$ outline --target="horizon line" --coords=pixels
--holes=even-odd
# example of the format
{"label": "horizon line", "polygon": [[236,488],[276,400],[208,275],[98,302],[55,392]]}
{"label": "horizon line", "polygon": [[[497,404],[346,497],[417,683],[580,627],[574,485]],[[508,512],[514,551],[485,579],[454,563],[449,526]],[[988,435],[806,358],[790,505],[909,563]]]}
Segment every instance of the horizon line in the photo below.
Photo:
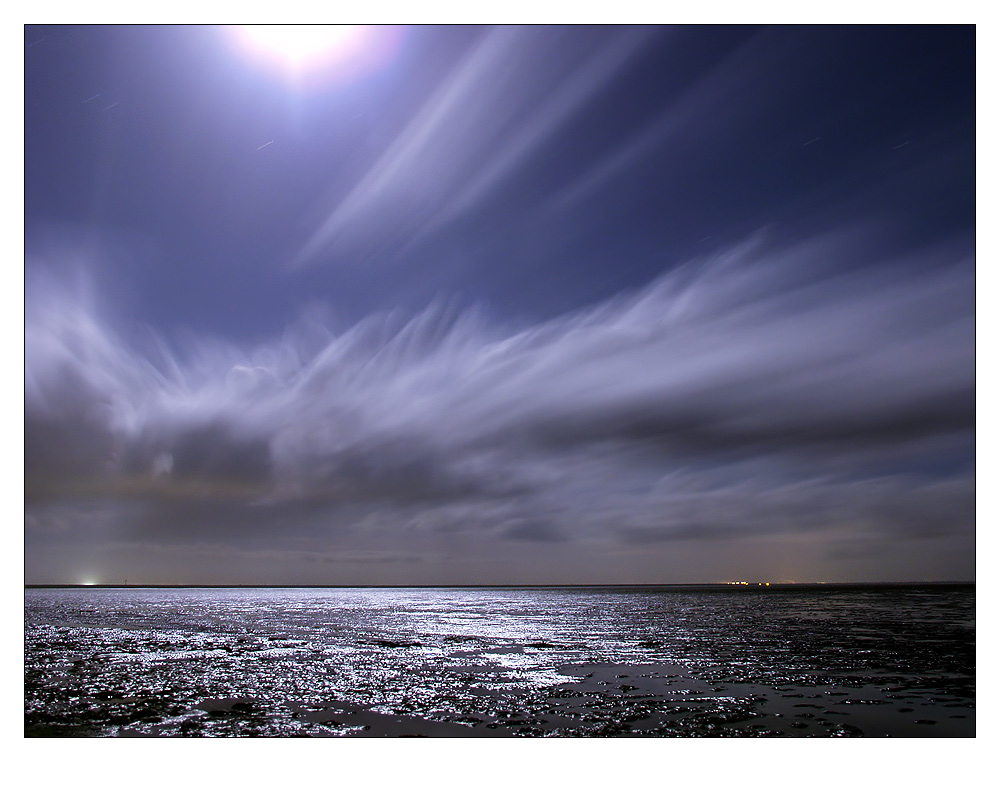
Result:
{"label": "horizon line", "polygon": [[946,579],[929,581],[877,581],[747,582],[648,583],[596,583],[478,584],[270,584],[246,583],[24,583],[24,589],[67,588],[95,589],[112,588],[231,589],[456,589],[553,588],[632,588],[707,587],[749,590],[754,589],[772,589],[816,587],[925,586],[975,586],[976,580],[955,580]]}

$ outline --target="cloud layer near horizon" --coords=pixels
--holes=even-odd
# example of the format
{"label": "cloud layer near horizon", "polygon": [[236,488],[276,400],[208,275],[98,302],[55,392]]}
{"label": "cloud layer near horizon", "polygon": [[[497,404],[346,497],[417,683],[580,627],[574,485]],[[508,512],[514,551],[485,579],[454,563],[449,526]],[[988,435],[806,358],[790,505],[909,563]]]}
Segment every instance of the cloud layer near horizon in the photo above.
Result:
{"label": "cloud layer near horizon", "polygon": [[32,270],[26,295],[25,416],[27,547],[62,535],[72,516],[77,536],[86,538],[81,508],[125,542],[295,549],[320,557],[340,538],[367,543],[372,559],[419,560],[434,548],[489,553],[493,543],[566,553],[567,582],[598,574],[573,558],[588,547],[649,550],[665,542],[706,549],[737,540],[810,541],[832,558],[869,557],[925,541],[949,542],[960,551],[951,565],[974,571],[975,273],[969,254],[948,248],[882,263],[870,261],[857,231],[845,231],[776,249],[762,236],[740,247],[670,271],[647,288],[572,315],[515,329],[492,324],[483,313],[437,305],[416,316],[382,313],[339,332],[317,315],[304,317],[281,337],[250,350],[192,335],[181,348],[149,335],[140,342],[117,333],[93,308]]}

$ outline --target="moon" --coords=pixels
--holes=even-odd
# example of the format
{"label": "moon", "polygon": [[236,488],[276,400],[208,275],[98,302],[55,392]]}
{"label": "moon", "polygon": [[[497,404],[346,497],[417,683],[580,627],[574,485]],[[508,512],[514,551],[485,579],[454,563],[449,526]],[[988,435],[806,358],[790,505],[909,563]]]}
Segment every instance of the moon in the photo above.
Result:
{"label": "moon", "polygon": [[384,49],[386,35],[390,30],[382,26],[362,25],[245,25],[229,27],[237,43],[252,59],[275,68],[294,79],[305,79],[320,76],[346,76],[366,69]]}

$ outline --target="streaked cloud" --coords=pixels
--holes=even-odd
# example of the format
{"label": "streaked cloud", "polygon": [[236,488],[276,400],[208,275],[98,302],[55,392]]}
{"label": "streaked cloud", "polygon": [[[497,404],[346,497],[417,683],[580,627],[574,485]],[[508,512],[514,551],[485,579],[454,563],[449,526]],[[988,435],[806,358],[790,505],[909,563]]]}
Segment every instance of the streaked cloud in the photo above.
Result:
{"label": "streaked cloud", "polygon": [[[510,175],[533,152],[557,133],[581,107],[629,62],[652,37],[655,29],[629,26],[610,37],[589,37],[585,30],[571,43],[556,28],[501,26],[487,31],[388,149],[341,200],[297,255],[296,264],[303,267],[321,256],[333,258],[347,254],[398,252],[465,212]],[[393,221],[390,230],[382,223],[386,218]]]}
{"label": "streaked cloud", "polygon": [[347,535],[399,549],[402,537],[447,536],[477,548],[489,541],[558,548],[573,540],[646,547],[663,541],[709,542],[779,534],[794,538],[838,530],[832,541],[908,542],[948,535],[970,547],[974,541],[974,268],[967,253],[945,247],[882,263],[862,260],[856,232],[843,231],[790,246],[774,247],[766,235],[701,262],[682,265],[646,288],[577,313],[519,329],[492,324],[476,311],[435,306],[413,317],[388,312],[338,332],[309,317],[274,341],[249,349],[194,337],[174,349],[149,334],[142,346],[102,323],[97,314],[51,284],[29,292],[26,313],[26,491],[32,515],[67,501],[124,503],[129,512],[119,520],[123,537],[265,542],[290,536],[306,551]]}

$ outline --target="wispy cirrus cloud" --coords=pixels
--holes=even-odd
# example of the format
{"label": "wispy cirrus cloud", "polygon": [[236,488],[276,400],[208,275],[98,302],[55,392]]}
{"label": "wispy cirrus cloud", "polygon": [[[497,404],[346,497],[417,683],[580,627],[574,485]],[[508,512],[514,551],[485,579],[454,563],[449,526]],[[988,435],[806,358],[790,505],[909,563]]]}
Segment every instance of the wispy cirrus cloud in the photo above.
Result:
{"label": "wispy cirrus cloud", "polygon": [[775,533],[798,537],[822,530],[886,542],[950,536],[974,543],[974,440],[975,424],[974,269],[967,252],[946,248],[882,263],[864,260],[854,232],[847,231],[789,246],[773,248],[765,237],[670,272],[649,287],[572,315],[518,329],[494,325],[473,311],[437,306],[415,316],[382,313],[340,332],[307,317],[277,340],[248,349],[192,336],[184,346],[170,347],[150,334],[140,346],[102,322],[98,314],[52,285],[29,286],[26,314],[25,406],[26,488],[29,510],[97,499],[128,504],[127,528],[139,537],[265,540],[294,531],[307,548],[342,530],[399,543],[402,533],[442,535],[556,549],[583,539],[647,546],[663,540],[709,543]]}
{"label": "wispy cirrus cloud", "polygon": [[[342,197],[298,253],[294,263],[301,268],[321,257],[342,257],[346,254],[398,252],[454,219],[511,176],[524,160],[549,140],[650,41],[656,29],[629,26],[610,37],[589,41],[585,30],[574,43],[565,41],[558,30],[541,27],[500,26],[485,33],[451,75],[437,88],[411,122],[354,187]],[[392,218],[391,230],[381,222]]]}

